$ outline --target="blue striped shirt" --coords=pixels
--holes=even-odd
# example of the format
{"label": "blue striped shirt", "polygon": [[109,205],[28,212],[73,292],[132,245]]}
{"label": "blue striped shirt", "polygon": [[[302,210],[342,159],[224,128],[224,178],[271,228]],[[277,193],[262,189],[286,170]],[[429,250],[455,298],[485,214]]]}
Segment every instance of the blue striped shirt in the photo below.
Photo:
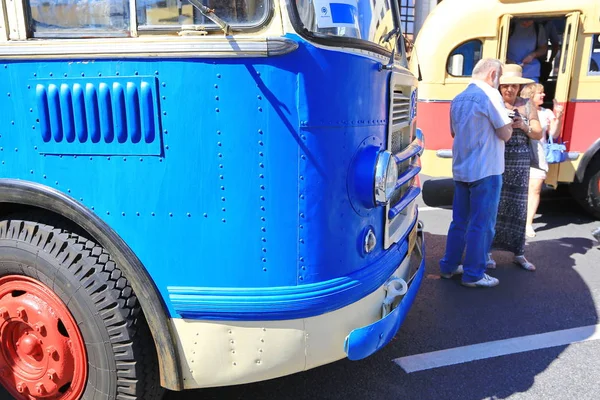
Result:
{"label": "blue striped shirt", "polygon": [[498,138],[495,131],[511,122],[500,93],[483,81],[473,80],[464,91],[455,97],[451,104],[450,115],[452,132],[454,133],[453,154],[453,179],[462,182],[473,182],[489,176],[500,175],[504,172],[504,141]]}

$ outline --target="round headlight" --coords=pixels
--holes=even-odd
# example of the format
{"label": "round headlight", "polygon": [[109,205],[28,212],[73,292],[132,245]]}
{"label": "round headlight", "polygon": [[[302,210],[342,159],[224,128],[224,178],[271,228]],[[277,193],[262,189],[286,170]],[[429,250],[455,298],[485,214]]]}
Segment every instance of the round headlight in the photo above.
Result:
{"label": "round headlight", "polygon": [[375,171],[374,188],[374,193],[375,203],[378,205],[384,205],[388,203],[395,188],[398,177],[398,168],[392,153],[386,150],[379,153],[377,160]]}

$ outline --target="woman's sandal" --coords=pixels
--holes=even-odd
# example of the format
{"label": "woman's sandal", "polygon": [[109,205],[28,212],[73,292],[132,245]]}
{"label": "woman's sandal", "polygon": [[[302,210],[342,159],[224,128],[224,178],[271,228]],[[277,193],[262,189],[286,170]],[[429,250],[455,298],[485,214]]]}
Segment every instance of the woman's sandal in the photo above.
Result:
{"label": "woman's sandal", "polygon": [[486,269],[496,269],[496,263],[494,259],[492,257],[492,253],[488,253],[488,258],[486,262]]}
{"label": "woman's sandal", "polygon": [[527,260],[524,256],[516,256],[513,262],[521,267],[526,270],[531,271],[535,271],[536,269],[535,265],[534,265]]}

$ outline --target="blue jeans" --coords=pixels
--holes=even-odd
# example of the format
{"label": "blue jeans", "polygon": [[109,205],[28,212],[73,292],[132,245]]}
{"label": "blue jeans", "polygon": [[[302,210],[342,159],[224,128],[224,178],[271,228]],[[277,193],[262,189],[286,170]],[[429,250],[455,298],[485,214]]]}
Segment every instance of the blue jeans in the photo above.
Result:
{"label": "blue jeans", "polygon": [[475,282],[481,279],[485,273],[487,257],[495,232],[495,225],[502,184],[502,175],[493,175],[471,183],[454,181],[455,187],[453,203],[453,219],[450,226],[447,238],[446,251],[445,255],[440,262],[441,273],[452,273],[461,263],[464,252],[465,254],[463,266],[464,273],[462,278],[463,282]]}

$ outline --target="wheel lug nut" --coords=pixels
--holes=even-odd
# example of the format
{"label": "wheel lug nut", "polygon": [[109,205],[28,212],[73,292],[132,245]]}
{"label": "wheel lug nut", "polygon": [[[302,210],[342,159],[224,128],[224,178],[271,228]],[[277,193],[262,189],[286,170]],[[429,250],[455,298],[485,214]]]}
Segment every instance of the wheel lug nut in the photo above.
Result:
{"label": "wheel lug nut", "polygon": [[36,385],[36,389],[37,393],[41,395],[45,393],[46,391],[45,387],[44,387],[43,383],[39,383]]}
{"label": "wheel lug nut", "polygon": [[1,307],[3,308],[0,308],[0,317],[1,317],[6,320],[7,319],[9,319],[9,315],[8,311],[5,307]]}
{"label": "wheel lug nut", "polygon": [[51,381],[55,381],[57,379],[57,375],[55,371],[53,369],[49,369],[48,371],[48,375],[47,375],[49,380]]}
{"label": "wheel lug nut", "polygon": [[36,332],[40,333],[41,335],[45,336],[46,332],[46,329],[44,324],[40,322],[39,322],[35,324],[35,328]]}
{"label": "wheel lug nut", "polygon": [[25,320],[27,316],[26,311],[24,307],[21,307],[17,308],[17,317],[22,319]]}
{"label": "wheel lug nut", "polygon": [[25,393],[27,390],[27,386],[23,382],[19,382],[18,384],[17,382],[16,388],[19,393]]}
{"label": "wheel lug nut", "polygon": [[58,356],[58,353],[54,347],[55,346],[48,346],[46,350],[47,353],[50,357],[55,358]]}

